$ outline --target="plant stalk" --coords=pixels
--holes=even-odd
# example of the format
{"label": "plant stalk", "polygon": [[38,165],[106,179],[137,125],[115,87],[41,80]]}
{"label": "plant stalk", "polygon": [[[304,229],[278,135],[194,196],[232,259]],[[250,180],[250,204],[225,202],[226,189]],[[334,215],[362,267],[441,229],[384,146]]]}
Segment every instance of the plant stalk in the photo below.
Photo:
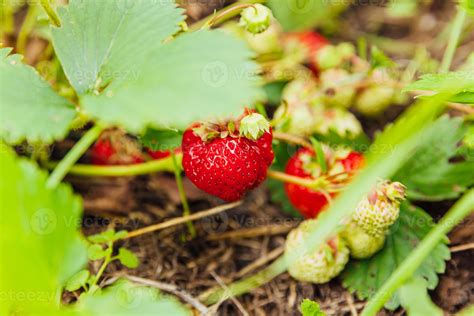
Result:
{"label": "plant stalk", "polygon": [[461,8],[458,8],[457,14],[454,21],[449,39],[441,65],[439,71],[441,73],[445,73],[449,71],[461,35],[464,23],[467,15],[466,11]]}
{"label": "plant stalk", "polygon": [[[84,176],[98,176],[111,177],[134,176],[166,171],[173,172],[175,167],[171,156],[163,159],[154,160],[144,163],[119,166],[101,166],[78,164],[72,166],[69,170],[69,174]],[[179,165],[182,155],[180,154],[176,154],[176,159]],[[47,168],[53,168],[58,164],[50,163]]]}
{"label": "plant stalk", "polygon": [[54,26],[59,27],[61,26],[61,22],[59,17],[55,11],[52,7],[50,3],[50,0],[40,0],[40,2],[42,6],[47,14],[51,22]]}
{"label": "plant stalk", "polygon": [[[183,208],[183,215],[186,217],[191,215],[191,213],[189,205],[184,188],[181,173],[181,168],[174,152],[172,152],[171,155],[174,167],[174,173],[179,193]],[[187,224],[188,230],[193,239],[196,235],[196,230],[191,220],[185,223]]]}
{"label": "plant stalk", "polygon": [[418,246],[402,263],[372,298],[368,303],[363,311],[362,316],[371,316],[376,314],[392,296],[400,286],[402,286],[413,274],[423,262],[430,253],[443,239],[446,234],[450,231],[466,217],[474,211],[474,189],[471,189],[449,210],[441,220],[428,234],[421,242]]}
{"label": "plant stalk", "polygon": [[97,124],[86,132],[83,136],[67,154],[58,164],[53,171],[49,177],[47,184],[47,188],[54,188],[59,185],[59,184],[73,166],[92,144],[99,136],[105,127],[99,124]]}
{"label": "plant stalk", "polygon": [[282,255],[269,266],[257,273],[249,277],[231,284],[226,289],[220,288],[212,289],[200,295],[199,300],[208,305],[214,304],[220,301],[249,292],[250,291],[263,285],[287,270],[287,264],[284,256]]}
{"label": "plant stalk", "polygon": [[27,42],[29,34],[30,34],[34,27],[36,22],[37,13],[37,9],[36,5],[33,3],[29,5],[27,9],[27,13],[20,30],[17,41],[16,45],[16,49],[18,53],[24,55]]}
{"label": "plant stalk", "polygon": [[195,31],[203,28],[203,27],[215,25],[221,23],[234,17],[239,14],[240,14],[241,10],[253,4],[262,3],[266,2],[266,0],[240,0],[222,9],[217,11],[213,14],[193,24],[189,27],[189,31]]}

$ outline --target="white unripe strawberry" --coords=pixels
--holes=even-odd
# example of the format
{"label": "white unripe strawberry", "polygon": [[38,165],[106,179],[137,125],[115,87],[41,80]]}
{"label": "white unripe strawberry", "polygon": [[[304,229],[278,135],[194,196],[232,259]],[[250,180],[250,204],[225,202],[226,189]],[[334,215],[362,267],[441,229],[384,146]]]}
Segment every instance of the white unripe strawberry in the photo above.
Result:
{"label": "white unripe strawberry", "polygon": [[352,219],[369,235],[376,237],[385,235],[391,225],[398,219],[400,208],[400,202],[405,199],[405,186],[398,182],[383,181],[377,185],[375,189],[369,194],[369,196],[360,201],[356,209],[352,215]]}
{"label": "white unripe strawberry", "polygon": [[306,220],[288,234],[285,249],[285,256],[288,261],[288,271],[291,276],[297,280],[306,282],[310,282],[318,284],[327,282],[339,275],[344,268],[349,259],[349,250],[342,239],[337,236],[333,238],[326,243],[322,244],[317,251],[301,256],[300,252],[304,249],[312,227],[314,227],[316,220]]}

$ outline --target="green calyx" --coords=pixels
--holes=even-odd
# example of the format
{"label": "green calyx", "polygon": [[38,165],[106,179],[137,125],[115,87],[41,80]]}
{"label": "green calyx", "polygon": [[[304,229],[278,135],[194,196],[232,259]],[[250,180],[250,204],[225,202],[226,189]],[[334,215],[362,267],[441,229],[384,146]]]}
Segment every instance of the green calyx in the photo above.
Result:
{"label": "green calyx", "polygon": [[266,118],[262,115],[257,113],[253,113],[246,116],[241,120],[239,129],[240,135],[252,140],[257,140],[266,132],[270,132],[270,124]]}
{"label": "green calyx", "polygon": [[241,14],[240,25],[244,27],[247,31],[253,34],[258,34],[263,32],[268,29],[271,23],[273,16],[272,11],[267,7],[263,5],[259,4],[255,4],[243,10]]}

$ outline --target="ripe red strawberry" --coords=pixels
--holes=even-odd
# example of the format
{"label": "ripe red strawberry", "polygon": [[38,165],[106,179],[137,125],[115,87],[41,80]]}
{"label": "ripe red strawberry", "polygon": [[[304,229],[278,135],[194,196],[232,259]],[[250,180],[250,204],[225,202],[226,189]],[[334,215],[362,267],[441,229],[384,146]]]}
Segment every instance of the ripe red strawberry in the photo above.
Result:
{"label": "ripe red strawberry", "polygon": [[91,163],[97,165],[124,165],[140,163],[144,162],[141,152],[135,142],[128,138],[124,132],[119,130],[108,130],[103,133],[91,149]]}
{"label": "ripe red strawberry", "polygon": [[[183,168],[188,178],[199,188],[226,201],[235,201],[241,199],[246,192],[258,186],[266,177],[267,170],[273,161],[274,155],[272,148],[272,132],[267,121],[261,115],[253,113],[246,116],[240,121],[221,124],[195,124],[185,131],[182,142],[183,158]],[[251,118],[251,122],[243,122],[247,117]],[[262,125],[261,119],[267,123]]]}
{"label": "ripe red strawberry", "polygon": [[[339,175],[327,183],[326,186],[332,185],[331,181],[348,180],[352,172],[362,167],[364,160],[362,154],[355,152],[340,151],[333,152],[326,150],[325,156],[328,169],[324,175],[315,157],[314,150],[307,148],[301,148],[287,163],[285,171],[287,174],[307,179],[316,179],[325,175],[329,176],[338,174]],[[293,206],[306,218],[315,218],[325,207],[329,202],[327,196],[320,190],[316,190],[303,186],[291,183],[285,183],[285,189],[288,197]],[[332,197],[336,194],[328,193]]]}

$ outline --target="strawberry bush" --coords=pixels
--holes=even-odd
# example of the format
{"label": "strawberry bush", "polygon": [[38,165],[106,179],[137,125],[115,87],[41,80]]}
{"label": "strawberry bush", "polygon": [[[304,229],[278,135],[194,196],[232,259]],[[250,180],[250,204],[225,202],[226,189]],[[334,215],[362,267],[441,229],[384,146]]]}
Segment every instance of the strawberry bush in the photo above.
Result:
{"label": "strawberry bush", "polygon": [[[197,19],[192,17],[192,4],[167,0],[82,0],[29,2],[1,0],[0,92],[0,154],[1,160],[0,315],[226,315],[220,306],[229,299],[243,315],[246,311],[237,300],[286,273],[296,285],[338,283],[349,300],[351,314],[375,315],[384,307],[390,314],[401,308],[408,315],[444,315],[430,291],[435,290],[451,259],[449,233],[474,211],[474,56],[469,38],[473,25],[473,2],[466,0],[451,5],[454,17],[437,40],[442,52],[437,59],[419,45],[405,64],[395,58],[403,43],[384,44],[378,35],[365,34],[356,41],[339,36],[351,11],[364,6],[342,1],[245,0],[221,2],[219,9]],[[140,273],[140,265],[158,258],[139,255],[124,241],[148,234],[159,244],[169,237],[184,247],[213,239],[213,228],[202,229],[195,222],[236,208],[245,203],[276,207],[281,219],[294,219],[299,225],[267,233],[287,238],[279,252],[267,254],[249,264],[237,278],[223,280],[214,274],[215,282],[196,294]],[[176,188],[161,184],[168,191],[176,190],[182,214],[130,229],[117,226],[91,232],[85,228],[87,194],[80,195],[73,181],[78,178],[87,183],[93,178],[119,178],[172,173]],[[318,315],[345,314],[333,309],[327,311],[317,297],[305,297],[296,304],[289,293],[287,314]],[[387,6],[376,6],[386,16],[407,18],[420,15],[428,4],[415,1],[391,1]],[[190,200],[189,187],[201,193],[214,207],[205,209]],[[150,233],[181,225],[187,226],[177,238]],[[214,258],[206,258],[195,262],[216,270]],[[462,306],[452,307],[469,316],[471,299]],[[436,212],[427,209],[426,205],[434,205]]]}

